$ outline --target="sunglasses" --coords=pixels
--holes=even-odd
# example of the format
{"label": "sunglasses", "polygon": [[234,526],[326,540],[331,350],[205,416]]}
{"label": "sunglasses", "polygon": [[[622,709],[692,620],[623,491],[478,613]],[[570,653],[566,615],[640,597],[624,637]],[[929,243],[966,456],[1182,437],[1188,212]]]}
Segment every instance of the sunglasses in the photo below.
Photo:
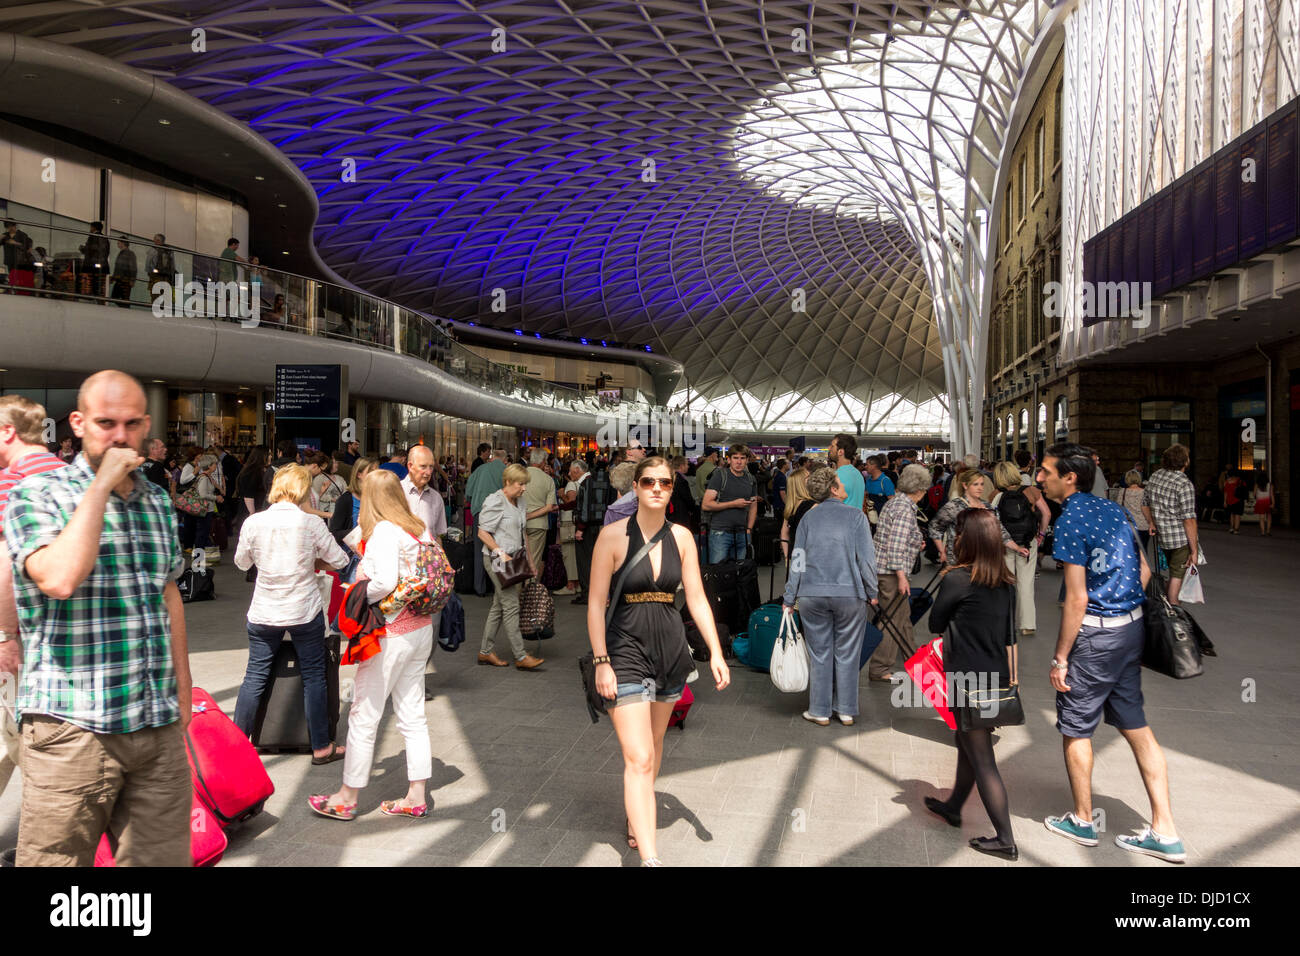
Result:
{"label": "sunglasses", "polygon": [[643,489],[653,489],[657,484],[659,488],[668,489],[673,485],[674,481],[673,477],[665,478],[661,478],[649,476],[644,476],[637,480],[639,487]]}

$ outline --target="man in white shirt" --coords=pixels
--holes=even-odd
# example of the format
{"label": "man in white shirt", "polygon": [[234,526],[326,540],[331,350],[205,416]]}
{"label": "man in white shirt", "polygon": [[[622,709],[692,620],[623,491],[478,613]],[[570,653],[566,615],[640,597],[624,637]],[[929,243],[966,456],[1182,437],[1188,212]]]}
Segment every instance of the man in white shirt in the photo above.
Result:
{"label": "man in white shirt", "polygon": [[415,445],[409,453],[407,463],[408,473],[401,483],[407,502],[413,513],[423,521],[427,530],[436,539],[448,530],[444,499],[430,483],[434,470],[434,454],[427,445]]}
{"label": "man in white shirt", "polygon": [[[427,531],[437,542],[447,530],[446,508],[443,498],[430,483],[434,470],[434,455],[432,449],[424,444],[412,446],[407,456],[407,476],[401,480],[401,486],[411,510],[424,524]],[[430,663],[437,644],[441,612],[434,612],[431,618],[434,636],[434,641],[430,651]],[[432,694],[426,689],[425,700],[432,700]]]}

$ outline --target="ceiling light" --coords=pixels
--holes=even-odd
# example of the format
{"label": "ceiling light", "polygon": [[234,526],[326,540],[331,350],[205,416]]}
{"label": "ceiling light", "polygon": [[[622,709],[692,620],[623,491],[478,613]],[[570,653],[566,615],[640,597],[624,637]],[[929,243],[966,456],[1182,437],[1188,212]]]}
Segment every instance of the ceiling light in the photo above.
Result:
{"label": "ceiling light", "polygon": [[257,181],[264,181],[266,177],[259,175],[255,175],[254,179]]}
{"label": "ceiling light", "polygon": [[161,125],[167,126],[171,125],[171,121],[167,119],[159,119],[158,122]]}
{"label": "ceiling light", "polygon": [[165,384],[165,380],[159,379],[155,379],[151,380],[153,383]]}
{"label": "ceiling light", "polygon": [[290,255],[290,252],[287,250],[283,250],[282,253],[284,255]]}
{"label": "ceiling light", "polygon": [[26,73],[22,74],[22,79],[38,79],[38,74],[34,73]]}
{"label": "ceiling light", "polygon": [[280,204],[277,204],[279,208],[287,208],[287,204],[283,203],[278,203]]}

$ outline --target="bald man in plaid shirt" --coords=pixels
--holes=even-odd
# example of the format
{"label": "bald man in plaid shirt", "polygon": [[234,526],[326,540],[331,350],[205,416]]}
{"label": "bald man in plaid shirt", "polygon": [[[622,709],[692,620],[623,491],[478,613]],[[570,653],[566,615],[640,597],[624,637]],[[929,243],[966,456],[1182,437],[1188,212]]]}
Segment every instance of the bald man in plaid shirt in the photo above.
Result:
{"label": "bald man in plaid shirt", "polygon": [[68,467],[26,479],[12,490],[4,519],[5,542],[13,562],[15,594],[24,646],[24,667],[18,693],[24,782],[17,866],[90,866],[100,837],[107,833],[118,865],[190,866],[191,784],[182,732],[190,719],[191,687],[183,606],[175,581],[184,567],[170,498],[141,473],[141,450],[151,431],[145,395],[139,383],[121,372],[97,372],[82,385],[70,422],[84,449]]}

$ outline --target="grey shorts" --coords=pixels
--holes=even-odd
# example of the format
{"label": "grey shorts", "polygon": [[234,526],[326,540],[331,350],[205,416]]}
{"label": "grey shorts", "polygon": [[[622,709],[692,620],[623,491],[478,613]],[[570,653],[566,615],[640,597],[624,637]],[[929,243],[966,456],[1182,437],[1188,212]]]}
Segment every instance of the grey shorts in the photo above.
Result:
{"label": "grey shorts", "polygon": [[1056,694],[1057,728],[1064,736],[1090,738],[1104,717],[1105,722],[1122,730],[1135,730],[1146,726],[1141,685],[1141,659],[1145,641],[1145,620],[1139,619],[1114,627],[1082,626],[1068,660],[1066,682],[1071,688],[1070,692]]}

